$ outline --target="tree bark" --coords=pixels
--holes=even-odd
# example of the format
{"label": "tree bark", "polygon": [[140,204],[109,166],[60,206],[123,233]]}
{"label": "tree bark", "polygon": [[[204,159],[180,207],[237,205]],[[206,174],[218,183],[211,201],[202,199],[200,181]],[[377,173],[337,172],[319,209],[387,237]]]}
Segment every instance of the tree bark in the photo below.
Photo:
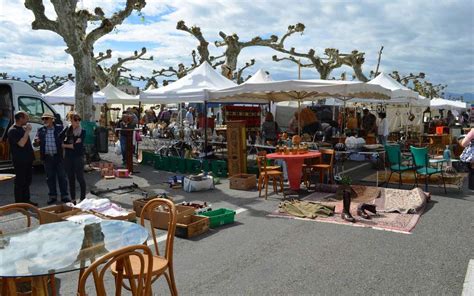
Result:
{"label": "tree bark", "polygon": [[94,119],[93,102],[94,82],[92,72],[92,51],[90,52],[85,52],[81,55],[73,55],[74,64],[76,71],[76,87],[75,91],[76,103],[76,109],[83,119],[83,120],[90,121]]}

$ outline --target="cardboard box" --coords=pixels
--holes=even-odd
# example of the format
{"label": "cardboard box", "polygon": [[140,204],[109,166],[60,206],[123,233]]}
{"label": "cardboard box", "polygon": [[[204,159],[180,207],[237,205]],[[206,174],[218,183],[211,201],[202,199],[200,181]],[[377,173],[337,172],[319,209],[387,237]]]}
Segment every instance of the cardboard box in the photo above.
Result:
{"label": "cardboard box", "polygon": [[229,185],[231,189],[244,190],[250,190],[255,188],[256,186],[256,175],[254,174],[239,174],[232,176],[229,180]]}
{"label": "cardboard box", "polygon": [[181,219],[180,223],[176,223],[176,230],[175,235],[179,237],[186,238],[190,238],[199,235],[208,231],[210,223],[208,217],[193,215],[187,216]]}
{"label": "cardboard box", "polygon": [[[166,230],[168,227],[169,215],[168,211],[158,211],[158,210],[153,212],[150,221],[153,227]],[[181,223],[185,218],[185,217],[193,215],[195,211],[194,207],[190,207],[186,206],[176,205],[177,217],[177,223]]]}
{"label": "cardboard box", "polygon": [[65,218],[78,213],[82,211],[81,210],[77,208],[67,206],[64,204],[60,204],[62,205],[55,205],[42,208],[39,209],[43,224],[50,223],[51,223],[63,221],[64,216]]}
{"label": "cardboard box", "polygon": [[[162,195],[158,195],[156,196],[152,196],[144,198],[140,198],[135,200],[133,200],[133,209],[138,217],[141,217],[142,210],[146,203],[155,198],[165,198],[171,200],[172,202],[173,198],[167,195],[164,197]],[[148,219],[148,217],[145,217],[145,219]]]}

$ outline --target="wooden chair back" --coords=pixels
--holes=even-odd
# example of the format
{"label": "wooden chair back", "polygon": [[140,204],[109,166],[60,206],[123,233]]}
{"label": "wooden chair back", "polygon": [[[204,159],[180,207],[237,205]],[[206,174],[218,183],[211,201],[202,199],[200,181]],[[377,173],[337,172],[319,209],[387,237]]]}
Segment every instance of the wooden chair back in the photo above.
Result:
{"label": "wooden chair back", "polygon": [[[104,276],[114,262],[117,269],[117,276],[115,276],[115,295],[122,295],[123,280],[128,278],[130,291],[135,296],[141,296],[150,295],[151,289],[151,281],[153,261],[153,256],[149,247],[144,245],[133,245],[109,253],[100,258],[90,265],[84,272],[80,279],[78,293],[81,296],[87,296],[86,289],[86,285],[88,277],[93,274],[96,293],[97,296],[103,296],[107,295],[106,289],[104,283]],[[139,274],[133,272],[132,266],[130,258],[134,256],[139,258],[135,261],[139,263]]]}
{"label": "wooden chair back", "polygon": [[267,170],[267,162],[266,153],[265,155],[259,156],[257,156],[257,165],[260,173],[268,171]]}
{"label": "wooden chair back", "polygon": [[335,153],[335,150],[331,149],[322,149],[318,150],[321,152],[321,164],[326,164],[331,166],[332,167],[333,165]]}
{"label": "wooden chair back", "polygon": [[[40,212],[38,208],[30,204],[26,203],[13,203],[15,204],[11,204],[4,206],[0,207],[0,216],[2,216],[11,213],[19,213],[23,214],[26,218],[26,228],[31,227],[31,220],[32,214],[36,215],[40,225],[41,223],[42,225],[42,220]],[[1,228],[0,230],[0,234],[2,234]]]}
{"label": "wooden chair back", "polygon": [[160,256],[156,232],[156,229],[152,226],[157,224],[155,223],[156,215],[151,214],[160,206],[167,208],[163,210],[168,210],[169,215],[168,224],[166,243],[164,257],[172,264],[174,239],[176,227],[176,223],[177,217],[175,204],[171,201],[167,199],[160,198],[156,198],[151,200],[143,207],[140,221],[141,225],[145,227],[145,216],[149,217],[150,226],[154,244],[156,255]]}

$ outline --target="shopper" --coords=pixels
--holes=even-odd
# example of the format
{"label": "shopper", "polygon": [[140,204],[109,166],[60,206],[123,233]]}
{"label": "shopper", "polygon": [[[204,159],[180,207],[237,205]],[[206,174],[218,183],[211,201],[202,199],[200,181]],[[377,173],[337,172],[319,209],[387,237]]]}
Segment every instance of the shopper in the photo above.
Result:
{"label": "shopper", "polygon": [[293,116],[290,120],[288,129],[289,131],[290,132],[294,134],[298,134],[298,129],[300,124],[298,118],[298,111],[295,111]]}
{"label": "shopper", "polygon": [[189,106],[188,111],[186,114],[185,119],[191,127],[192,126],[194,125],[194,113],[193,115],[194,110],[191,106],[190,108]]}
{"label": "shopper", "polygon": [[388,122],[386,117],[386,113],[379,113],[380,123],[379,121],[378,130],[378,134],[379,144],[381,144],[385,146],[387,142],[389,132],[388,127]]}
{"label": "shopper", "polygon": [[76,178],[80,187],[80,200],[85,199],[86,187],[84,176],[84,146],[85,130],[81,128],[80,123],[81,119],[78,114],[73,114],[70,116],[71,124],[61,132],[60,137],[63,141],[62,147],[65,149],[64,164],[68,177],[70,197],[73,203],[76,204],[76,194],[75,182]]}
{"label": "shopper", "polygon": [[133,119],[132,115],[127,112],[122,113],[122,118],[119,123],[118,128],[120,128],[119,135],[120,133],[120,145],[122,156],[122,161],[124,165],[126,163],[127,147],[127,135],[121,130],[134,130],[136,126],[134,122],[133,124]]}
{"label": "shopper", "polygon": [[363,130],[365,136],[369,134],[377,132],[376,131],[376,116],[369,112],[370,111],[366,108],[363,109],[362,126],[362,132]]}
{"label": "shopper", "polygon": [[10,127],[8,131],[8,140],[11,151],[14,170],[16,176],[14,182],[14,195],[16,203],[28,203],[38,207],[38,204],[30,200],[31,197],[29,188],[32,180],[32,166],[34,159],[34,154],[30,138],[30,133],[33,127],[28,123],[29,119],[28,113],[19,110],[14,116],[15,124]]}
{"label": "shopper", "polygon": [[263,123],[261,128],[263,140],[265,144],[274,145],[276,144],[278,134],[280,131],[280,129],[271,112],[267,112],[265,116],[265,120]]}
{"label": "shopper", "polygon": [[57,194],[56,179],[58,180],[62,202],[68,202],[72,201],[68,198],[66,174],[64,168],[63,157],[62,142],[59,135],[63,129],[63,125],[55,125],[54,122],[55,117],[52,113],[47,112],[43,114],[42,119],[44,124],[45,125],[38,130],[35,140],[35,145],[40,147],[40,153],[44,166],[47,177],[47,183],[49,190],[49,197],[48,204],[52,204],[57,202]]}
{"label": "shopper", "polygon": [[302,134],[309,134],[313,138],[316,132],[321,130],[321,124],[318,119],[315,113],[311,109],[307,108],[304,108],[300,113],[300,119],[302,130]]}

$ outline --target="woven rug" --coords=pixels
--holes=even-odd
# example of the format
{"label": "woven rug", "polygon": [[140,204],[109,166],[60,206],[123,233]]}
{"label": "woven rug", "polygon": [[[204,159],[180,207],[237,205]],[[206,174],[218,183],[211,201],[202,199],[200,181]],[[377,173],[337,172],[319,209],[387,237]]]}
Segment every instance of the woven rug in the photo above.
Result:
{"label": "woven rug", "polygon": [[[454,188],[458,189],[463,187],[463,182],[467,176],[467,173],[459,173],[455,175],[445,175],[446,188]],[[402,184],[415,184],[415,179],[414,175],[412,171],[407,171],[402,174]],[[437,174],[430,177],[428,183],[430,185],[443,186],[441,175]],[[375,183],[377,178],[377,174],[375,173],[360,180],[360,181],[365,182],[371,182]],[[384,171],[379,171],[378,178],[379,182],[385,182],[387,177],[389,177],[390,173],[388,170],[385,177]],[[390,180],[390,184],[399,184],[399,174],[393,173]],[[419,185],[424,185],[425,179],[419,179],[418,182]]]}
{"label": "woven rug", "polygon": [[[307,196],[302,200],[320,202],[327,205],[335,205],[335,215],[330,217],[318,217],[314,219],[295,217],[285,213],[280,213],[278,209],[267,216],[274,217],[303,220],[346,225],[357,227],[363,227],[395,232],[399,233],[410,234],[413,230],[418,222],[424,210],[424,206],[415,214],[388,213],[380,212],[370,220],[363,219],[357,215],[357,208],[359,203],[354,200],[351,204],[351,213],[356,220],[356,223],[347,222],[340,217],[343,207],[342,201],[334,200],[334,193],[326,193],[316,192]],[[374,204],[376,205],[378,211],[383,211],[386,203],[385,194],[389,191],[395,189],[390,189],[380,188],[381,192],[379,197],[370,201],[365,201],[365,203]]]}

